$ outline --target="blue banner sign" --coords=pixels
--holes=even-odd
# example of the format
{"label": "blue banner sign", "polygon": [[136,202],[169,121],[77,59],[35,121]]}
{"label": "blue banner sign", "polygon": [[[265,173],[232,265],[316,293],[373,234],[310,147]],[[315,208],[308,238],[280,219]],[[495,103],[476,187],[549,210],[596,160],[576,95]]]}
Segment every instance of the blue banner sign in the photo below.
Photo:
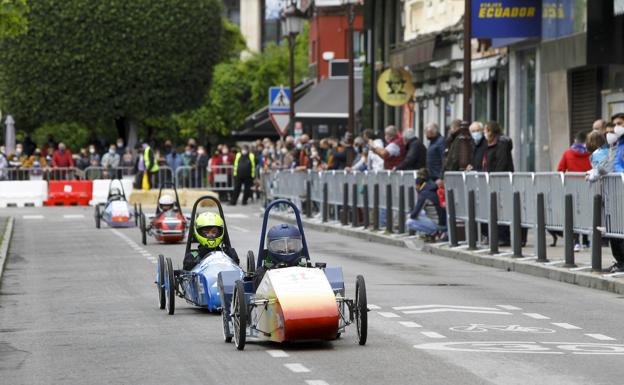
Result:
{"label": "blue banner sign", "polygon": [[575,17],[573,4],[575,0],[543,0],[543,12],[542,37],[546,39],[562,37],[570,35],[574,33],[574,27]]}
{"label": "blue banner sign", "polygon": [[472,5],[472,37],[477,38],[520,38],[541,37],[542,15],[542,0],[511,0],[493,1],[473,0]]}

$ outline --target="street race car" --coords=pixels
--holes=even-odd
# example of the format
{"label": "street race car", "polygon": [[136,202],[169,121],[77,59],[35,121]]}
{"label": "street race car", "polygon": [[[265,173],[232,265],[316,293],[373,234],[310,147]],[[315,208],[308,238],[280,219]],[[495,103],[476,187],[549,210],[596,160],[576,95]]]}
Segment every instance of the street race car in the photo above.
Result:
{"label": "street race car", "polygon": [[[101,228],[101,221],[107,223],[109,227],[117,228],[132,227],[137,226],[140,209],[137,209],[136,203],[132,210],[126,197],[122,182],[118,179],[112,179],[109,185],[109,190],[106,203],[96,205],[94,215],[96,228]],[[114,182],[118,182],[119,187],[113,187]]]}
{"label": "street race car", "polygon": [[[354,299],[346,298],[342,269],[338,267],[327,267],[325,263],[311,263],[299,211],[294,204],[286,200],[276,200],[267,207],[264,214],[257,265],[255,264],[253,251],[249,251],[247,257],[248,272],[243,278],[235,272],[223,271],[219,274],[217,283],[223,306],[222,316],[223,334],[225,342],[230,342],[233,337],[237,350],[243,350],[248,336],[278,342],[291,342],[317,340],[335,340],[344,332],[347,325],[356,322],[359,345],[365,345],[367,338],[367,304],[365,282],[361,275],[357,275]],[[268,264],[264,262],[268,257],[270,247],[264,248],[270,210],[278,205],[288,205],[294,210],[302,247],[300,257],[297,264],[283,266],[279,264],[267,268]],[[258,276],[260,271],[264,271],[264,275]]]}
{"label": "street race car", "polygon": [[[217,288],[217,277],[220,272],[226,272],[241,279],[244,274],[242,270],[225,252],[218,250],[209,253],[189,271],[182,270],[176,276],[171,258],[166,258],[161,254],[158,258],[156,273],[156,283],[160,310],[167,308],[168,314],[173,315],[175,311],[175,295],[185,299],[190,304],[207,309],[212,312],[221,310],[221,301]],[[195,202],[192,211],[190,229],[194,228],[197,215],[197,209],[202,201],[209,200],[214,202],[223,221],[223,245],[234,253],[225,221],[222,207],[218,199],[211,196],[203,196]],[[191,251],[193,244],[197,244],[197,240],[193,230],[188,232],[185,255]]]}
{"label": "street race car", "polygon": [[[141,211],[139,218],[142,242],[145,246],[147,243],[147,235],[152,236],[159,242],[164,243],[176,243],[180,242],[184,239],[187,229],[187,220],[182,212],[176,187],[172,182],[162,185],[159,191],[156,210],[154,215],[149,216]],[[175,194],[175,202],[170,195],[163,195],[162,191],[164,187],[172,187]]]}

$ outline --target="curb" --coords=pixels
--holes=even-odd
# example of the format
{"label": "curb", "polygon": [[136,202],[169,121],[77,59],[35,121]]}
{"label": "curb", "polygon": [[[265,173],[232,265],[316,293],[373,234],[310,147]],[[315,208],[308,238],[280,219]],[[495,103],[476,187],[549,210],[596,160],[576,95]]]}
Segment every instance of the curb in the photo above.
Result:
{"label": "curb", "polygon": [[7,221],[2,243],[0,246],[0,281],[1,281],[5,265],[7,260],[8,252],[13,231],[13,227],[14,219],[13,217],[9,217]]}
{"label": "curb", "polygon": [[[368,241],[394,246],[421,250],[422,252],[504,270],[511,271],[594,289],[620,294],[624,294],[624,280],[617,279],[589,272],[575,271],[560,267],[539,263],[533,260],[514,259],[508,256],[492,256],[449,247],[448,244],[426,244],[406,235],[387,235],[381,231],[375,232],[361,228],[355,228],[334,222],[323,223],[317,220],[301,218],[305,227],[324,232],[333,233],[354,237]],[[296,222],[292,215],[270,214],[270,217],[284,221],[295,225]]]}

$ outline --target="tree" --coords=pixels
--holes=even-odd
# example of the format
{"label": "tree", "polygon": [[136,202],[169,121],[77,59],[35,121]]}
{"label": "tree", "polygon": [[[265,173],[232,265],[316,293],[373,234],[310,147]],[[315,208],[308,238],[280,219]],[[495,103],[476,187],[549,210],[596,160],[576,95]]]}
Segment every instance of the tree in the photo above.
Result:
{"label": "tree", "polygon": [[0,0],[0,38],[14,37],[25,33],[28,29],[28,22],[25,15],[30,10],[25,0]]}
{"label": "tree", "polygon": [[194,108],[201,105],[211,81],[214,65],[231,52],[224,45],[228,40],[221,18],[221,6],[219,0],[110,0],[106,1],[66,0],[60,3],[54,0],[32,0],[27,34],[0,41],[0,86],[1,110],[12,112],[23,125],[37,126],[43,123],[75,122],[93,126],[116,119],[120,121],[139,121],[151,116],[161,116]]}

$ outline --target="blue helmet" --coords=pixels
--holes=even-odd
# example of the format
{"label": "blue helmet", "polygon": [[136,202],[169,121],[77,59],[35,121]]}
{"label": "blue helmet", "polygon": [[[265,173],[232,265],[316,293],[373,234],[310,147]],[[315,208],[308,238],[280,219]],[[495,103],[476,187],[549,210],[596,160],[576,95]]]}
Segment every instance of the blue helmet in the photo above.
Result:
{"label": "blue helmet", "polygon": [[281,224],[272,227],[268,232],[267,241],[268,247],[267,247],[270,258],[275,264],[283,263],[290,265],[295,265],[301,257],[301,252],[303,248],[302,237],[297,227],[289,224]]}

